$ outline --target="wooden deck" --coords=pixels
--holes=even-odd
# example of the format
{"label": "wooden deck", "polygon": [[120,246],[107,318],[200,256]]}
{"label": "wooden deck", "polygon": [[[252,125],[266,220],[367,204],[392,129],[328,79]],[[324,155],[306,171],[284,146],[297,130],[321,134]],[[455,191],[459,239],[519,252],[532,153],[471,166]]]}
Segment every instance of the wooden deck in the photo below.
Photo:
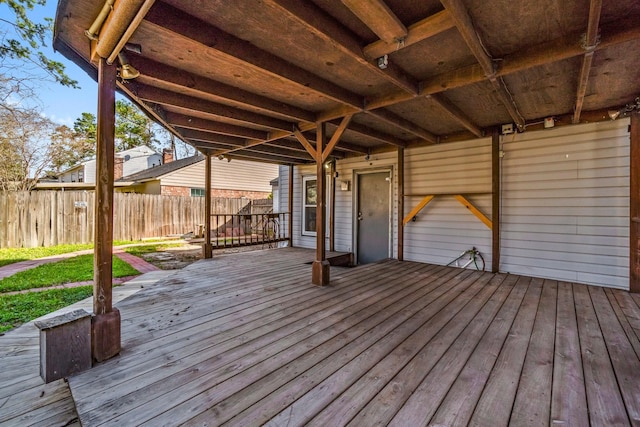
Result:
{"label": "wooden deck", "polygon": [[292,426],[307,424],[322,426],[514,425],[518,426],[571,425],[640,425],[640,297],[620,291],[503,274],[492,274],[417,263],[390,261],[354,268],[332,267],[332,287],[320,288],[309,285],[311,251],[289,248],[224,256],[194,264],[160,286],[140,292],[119,304],[123,319],[123,354],[69,380],[82,425],[249,425]]}

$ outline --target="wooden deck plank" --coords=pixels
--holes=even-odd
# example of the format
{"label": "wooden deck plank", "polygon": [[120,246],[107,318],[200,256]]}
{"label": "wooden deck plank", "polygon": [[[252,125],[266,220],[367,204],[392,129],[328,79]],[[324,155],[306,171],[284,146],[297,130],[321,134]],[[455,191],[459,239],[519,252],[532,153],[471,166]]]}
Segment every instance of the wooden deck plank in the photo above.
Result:
{"label": "wooden deck plank", "polygon": [[[499,354],[499,350],[503,345],[512,326],[528,287],[529,280],[523,277],[509,275],[504,284],[508,286],[511,281],[516,282],[507,300],[481,340],[467,363],[453,384],[430,422],[435,425],[460,426],[467,426],[469,421]],[[370,405],[372,410],[375,409],[375,405]],[[368,416],[373,419],[378,417]]]}
{"label": "wooden deck plank", "polygon": [[[555,424],[628,425],[636,423],[640,365],[637,329],[640,310],[636,297],[620,291],[506,275],[498,275],[409,262],[389,261],[349,269],[332,267],[332,287],[320,288],[308,284],[310,267],[304,263],[313,259],[313,251],[290,248],[283,252],[276,251],[231,255],[176,274],[157,289],[145,289],[122,304],[124,348],[122,355],[70,379],[83,425],[271,425],[384,425],[391,419],[404,425],[546,425]],[[56,416],[74,415],[63,402],[45,394],[38,403],[37,385],[0,399],[14,415],[12,422],[58,424]],[[4,366],[20,367],[17,361],[37,348],[37,341],[23,341],[30,351],[23,351],[17,337]],[[33,419],[18,410],[20,400],[41,404]],[[38,376],[24,371],[22,378],[27,382]],[[249,275],[237,266],[251,264]]]}
{"label": "wooden deck plank", "polygon": [[578,425],[589,425],[588,410],[584,377],[580,347],[572,284],[561,281],[558,285],[555,352],[553,368],[553,383],[551,405],[551,424]]}
{"label": "wooden deck plank", "polygon": [[542,290],[542,279],[529,279],[530,283],[519,311],[509,332],[508,337],[501,349],[499,355],[476,407],[470,421],[470,425],[484,426],[488,425],[499,426],[504,426],[508,425],[512,407],[525,359]]}
{"label": "wooden deck plank", "polygon": [[628,415],[632,425],[640,425],[640,359],[633,357],[635,353],[606,296],[603,288],[597,287],[589,287],[589,291],[597,317],[599,321],[605,342]]}
{"label": "wooden deck plank", "polygon": [[419,379],[414,391],[390,422],[389,426],[408,425],[420,425],[428,423],[466,362],[512,290],[514,282],[509,281],[506,286],[501,286],[506,276],[496,275],[489,284],[498,288],[470,319],[461,318],[457,322],[452,322],[429,343],[422,350],[411,362],[412,368],[407,370],[404,379],[409,380],[413,377]]}
{"label": "wooden deck plank", "polygon": [[391,351],[412,335],[421,335],[425,337],[432,337],[439,331],[469,303],[482,289],[485,283],[489,281],[490,276],[480,277],[474,273],[467,277],[472,280],[459,282],[467,289],[447,293],[428,308],[421,310],[382,339],[337,370],[329,377],[320,383],[301,398],[273,418],[273,425],[292,423],[292,425],[302,425],[307,423],[336,397]]}
{"label": "wooden deck plank", "polygon": [[579,319],[578,328],[589,412],[590,425],[630,425],[626,411],[600,327],[587,286],[575,285],[573,290],[577,318]]}
{"label": "wooden deck plank", "polygon": [[549,424],[552,384],[554,353],[557,295],[557,282],[545,280],[543,286],[541,298],[533,328],[525,362],[518,387],[510,422],[516,425],[532,425],[541,426]]}
{"label": "wooden deck plank", "polygon": [[[171,424],[173,418],[177,416],[179,420],[184,421],[227,398],[234,393],[247,387],[274,371],[278,370],[289,363],[295,361],[304,361],[311,357],[322,356],[323,352],[317,349],[321,346],[330,346],[336,344],[339,348],[360,336],[375,326],[368,319],[372,316],[378,315],[382,308],[388,307],[396,301],[406,304],[402,299],[404,292],[400,292],[396,289],[390,289],[388,294],[375,296],[373,300],[363,302],[360,306],[350,306],[323,322],[316,325],[309,325],[294,336],[289,337],[284,345],[275,345],[273,349],[268,351],[266,356],[255,360],[257,362],[243,373],[243,376],[228,376],[224,377],[216,376],[216,382],[208,380],[203,392],[188,401],[183,402],[172,410],[171,417],[160,416],[149,421],[150,425]],[[407,292],[416,292],[412,286]],[[222,422],[218,416],[215,423]],[[390,316],[393,312],[389,312],[386,316]],[[289,370],[288,373],[297,372]],[[308,354],[312,356],[303,357]]]}
{"label": "wooden deck plank", "polygon": [[[145,358],[129,357],[120,366],[121,370],[131,369],[140,374],[148,372],[147,368],[152,369],[157,366],[157,361],[149,357],[148,352],[157,348],[162,348],[167,354],[171,353],[171,360],[166,360],[161,364],[168,363],[177,358],[170,352],[177,350],[185,350],[193,346],[198,346],[201,351],[207,347],[201,343],[203,339],[217,332],[225,334],[218,337],[218,342],[235,337],[253,329],[251,322],[258,319],[264,324],[270,324],[275,327],[271,322],[282,319],[284,309],[294,306],[302,310],[310,306],[326,308],[320,304],[337,295],[343,295],[340,291],[335,295],[328,294],[315,300],[309,300],[308,295],[315,292],[313,287],[306,286],[304,292],[292,293],[272,293],[258,302],[254,300],[230,306],[224,306],[219,311],[212,310],[213,299],[206,299],[205,307],[209,307],[210,312],[203,316],[197,316],[195,311],[191,311],[188,315],[196,318],[179,325],[159,332],[152,337],[147,336],[148,341],[138,345],[130,352],[125,353],[129,356],[145,355]],[[85,386],[100,386],[104,384],[98,381],[106,381],[111,387],[114,383],[110,370],[105,366],[95,368],[92,376],[73,379],[73,388],[79,390]],[[365,281],[371,276],[377,274],[377,270],[363,275],[361,283],[357,279],[354,283],[364,286],[370,284]],[[234,329],[241,325],[245,329]],[[185,347],[186,340],[192,342]],[[166,353],[159,357],[166,358]],[[380,272],[385,268],[380,267]]]}
{"label": "wooden deck plank", "polygon": [[[287,364],[246,388],[242,393],[232,396],[217,406],[219,419],[229,418],[238,413],[235,419],[228,423],[232,425],[236,423],[257,424],[263,423],[337,370],[346,361],[351,360],[397,326],[421,309],[424,305],[437,299],[447,292],[452,292],[445,285],[451,285],[450,279],[460,273],[447,268],[430,286],[418,283],[418,290],[412,286],[411,298],[393,299],[388,307],[356,326],[352,332],[345,332],[338,335],[321,347]],[[413,277],[411,281],[422,282],[421,278]],[[240,409],[246,408],[256,401],[251,407],[241,412]],[[348,343],[349,335],[355,338]],[[357,336],[352,333],[365,332]],[[292,379],[283,382],[283,378]],[[245,395],[252,396],[248,400]],[[233,407],[232,411],[226,410]]]}
{"label": "wooden deck plank", "polygon": [[[635,334],[635,342],[640,341],[640,308],[631,297],[629,293],[624,291],[619,291],[609,290],[610,300],[614,306],[613,299],[624,315],[632,333]],[[640,357],[640,353],[636,345],[634,345],[634,349],[636,349],[636,354]],[[629,333],[629,340],[633,340]]]}
{"label": "wooden deck plank", "polygon": [[[314,307],[320,318],[310,325],[303,316],[302,322],[296,322],[297,318],[288,316],[288,312],[281,313],[289,323],[278,330],[271,325],[264,325],[260,319],[255,320],[255,325],[248,324],[247,327],[258,330],[262,326],[261,334],[252,340],[246,340],[246,336],[240,335],[233,346],[223,353],[209,351],[203,352],[203,359],[190,358],[189,363],[178,363],[174,370],[169,367],[148,380],[141,389],[139,381],[133,384],[135,390],[127,395],[128,400],[135,402],[136,408],[124,414],[122,419],[118,418],[119,422],[126,422],[126,417],[134,417],[136,424],[145,420],[143,413],[150,408],[153,413],[154,399],[160,396],[168,401],[170,406],[176,405],[203,390],[198,387],[181,387],[189,381],[211,387],[265,359],[282,351],[283,339],[287,338],[287,343],[300,339],[304,339],[340,321],[351,314],[353,310],[366,308],[372,304],[371,298],[378,299],[393,293],[394,289],[387,289],[387,294],[375,295],[375,288],[372,288],[373,295],[355,290],[352,296],[357,302],[335,295],[331,298],[339,303],[331,310]],[[121,407],[112,405],[105,405],[101,414],[95,413],[94,417],[113,417],[119,415]],[[392,286],[387,279],[391,273],[378,273],[376,278],[384,288]],[[320,288],[315,288],[317,296],[321,296],[327,292]]]}

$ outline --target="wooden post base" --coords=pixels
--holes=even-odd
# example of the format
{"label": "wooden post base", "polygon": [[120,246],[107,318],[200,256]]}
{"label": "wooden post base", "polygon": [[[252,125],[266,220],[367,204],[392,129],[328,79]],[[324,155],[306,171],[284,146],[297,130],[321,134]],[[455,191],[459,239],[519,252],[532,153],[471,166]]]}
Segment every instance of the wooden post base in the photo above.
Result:
{"label": "wooden post base", "polygon": [[95,362],[101,362],[117,355],[121,349],[121,321],[119,309],[113,308],[111,312],[103,314],[94,315],[91,322],[92,332],[92,357]]}
{"label": "wooden post base", "polygon": [[202,247],[203,251],[203,256],[205,259],[209,259],[212,258],[212,244],[210,243],[203,243]]}
{"label": "wooden post base", "polygon": [[45,383],[51,382],[91,368],[91,316],[84,310],[80,309],[56,317],[34,322],[40,331],[40,374]]}
{"label": "wooden post base", "polygon": [[312,282],[314,285],[325,286],[329,285],[330,281],[330,264],[328,260],[319,261],[315,260],[312,265]]}

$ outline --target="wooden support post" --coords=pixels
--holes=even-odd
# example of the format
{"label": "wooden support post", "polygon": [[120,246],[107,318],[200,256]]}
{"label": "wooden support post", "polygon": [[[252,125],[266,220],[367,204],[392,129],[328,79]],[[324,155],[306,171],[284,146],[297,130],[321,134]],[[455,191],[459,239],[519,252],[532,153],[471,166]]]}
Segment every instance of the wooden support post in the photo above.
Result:
{"label": "wooden support post", "polygon": [[211,157],[210,153],[206,153],[205,162],[205,227],[204,232],[203,257],[208,259],[212,258],[211,229]]}
{"label": "wooden support post", "polygon": [[325,221],[326,209],[326,196],[325,169],[323,163],[323,152],[326,141],[326,127],[324,123],[317,123],[316,148],[316,152],[315,156],[317,173],[316,190],[317,203],[316,212],[316,259],[312,265],[312,283],[316,285],[323,286],[328,285],[330,281],[330,266],[325,254],[325,239],[326,225]]}
{"label": "wooden support post", "polygon": [[501,197],[500,192],[501,191],[500,184],[501,177],[500,170],[500,135],[497,128],[493,130],[492,139],[492,267],[491,271],[496,274],[500,269],[500,202]]}
{"label": "wooden support post", "polygon": [[640,111],[632,111],[631,116],[630,149],[630,257],[629,288],[630,292],[636,293],[640,293]]}
{"label": "wooden support post", "polygon": [[294,165],[289,165],[289,176],[288,199],[288,210],[289,214],[288,223],[288,227],[289,247],[293,247],[293,199],[294,193],[293,189],[294,169]]}
{"label": "wooden support post", "polygon": [[331,166],[329,172],[331,177],[330,182],[331,183],[330,190],[329,219],[329,250],[333,252],[335,249],[335,211],[336,183],[335,172],[336,174],[336,165],[335,161],[331,162]]}
{"label": "wooden support post", "polygon": [[94,316],[92,320],[92,358],[99,362],[110,358],[120,353],[120,312],[112,307],[113,203],[114,173],[115,98],[116,76],[117,69],[115,65],[108,65],[105,59],[100,59],[98,69],[98,111],[97,125],[95,223],[94,270],[93,307]]}
{"label": "wooden support post", "polygon": [[398,260],[403,261],[404,232],[404,220],[403,222],[404,214],[404,148],[399,147],[397,151],[398,177],[398,203],[397,226],[398,239],[397,248],[397,256]]}

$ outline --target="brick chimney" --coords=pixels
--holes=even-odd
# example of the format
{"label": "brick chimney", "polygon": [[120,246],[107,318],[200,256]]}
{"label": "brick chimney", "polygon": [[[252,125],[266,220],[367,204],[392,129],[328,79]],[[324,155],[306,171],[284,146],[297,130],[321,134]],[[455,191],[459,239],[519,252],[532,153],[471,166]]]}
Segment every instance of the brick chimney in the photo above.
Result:
{"label": "brick chimney", "polygon": [[123,169],[124,159],[122,156],[116,155],[114,160],[114,181],[116,181],[121,178],[122,178],[123,174]]}
{"label": "brick chimney", "polygon": [[162,163],[164,164],[174,161],[173,150],[171,149],[164,148],[162,154],[163,159]]}

